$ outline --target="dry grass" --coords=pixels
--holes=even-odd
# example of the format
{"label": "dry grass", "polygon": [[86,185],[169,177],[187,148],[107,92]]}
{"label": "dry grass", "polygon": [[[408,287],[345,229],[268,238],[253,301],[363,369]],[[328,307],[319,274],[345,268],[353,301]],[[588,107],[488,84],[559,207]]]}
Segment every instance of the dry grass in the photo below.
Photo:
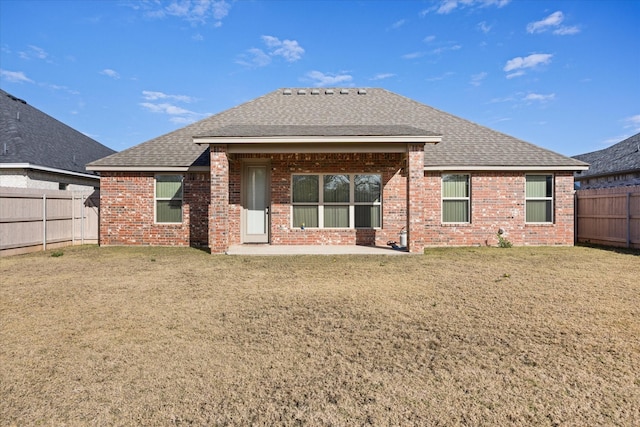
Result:
{"label": "dry grass", "polygon": [[339,256],[251,257],[213,256],[193,249],[76,247],[64,249],[64,256],[52,257],[51,252],[0,259],[0,423],[6,425],[465,425],[636,425],[640,422],[640,256],[587,248],[486,248],[433,250],[422,256]]}

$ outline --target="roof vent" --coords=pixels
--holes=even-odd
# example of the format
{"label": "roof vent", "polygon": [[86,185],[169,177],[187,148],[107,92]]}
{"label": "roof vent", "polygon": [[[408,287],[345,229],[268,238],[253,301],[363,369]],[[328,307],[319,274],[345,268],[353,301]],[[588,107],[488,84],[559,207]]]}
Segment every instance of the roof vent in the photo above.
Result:
{"label": "roof vent", "polygon": [[349,89],[344,88],[340,90],[340,94],[349,94]]}
{"label": "roof vent", "polygon": [[284,89],[283,94],[286,95],[291,95],[292,93],[291,89]]}
{"label": "roof vent", "polygon": [[299,89],[297,92],[298,95],[306,95],[307,92],[306,89]]}
{"label": "roof vent", "polygon": [[326,89],[325,94],[332,95],[334,94],[334,90],[332,89]]}
{"label": "roof vent", "polygon": [[366,95],[367,93],[366,89],[358,89],[358,94],[362,95]]}
{"label": "roof vent", "polygon": [[318,89],[312,89],[311,92],[312,95],[318,95],[320,92],[320,90]]}

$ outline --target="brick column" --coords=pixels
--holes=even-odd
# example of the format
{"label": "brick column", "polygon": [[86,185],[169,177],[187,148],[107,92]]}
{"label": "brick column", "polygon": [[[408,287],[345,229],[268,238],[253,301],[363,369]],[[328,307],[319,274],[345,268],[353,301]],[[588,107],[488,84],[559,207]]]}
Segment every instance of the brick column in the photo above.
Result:
{"label": "brick column", "polygon": [[210,185],[211,196],[209,208],[209,247],[212,253],[223,253],[228,250],[229,234],[228,220],[229,212],[229,165],[226,145],[218,145],[210,144],[210,151],[211,173],[211,187]]}
{"label": "brick column", "polygon": [[407,214],[408,248],[411,253],[420,253],[424,250],[425,242],[425,220],[424,216],[425,200],[424,163],[424,144],[408,144],[407,149],[407,159],[406,164],[407,172]]}

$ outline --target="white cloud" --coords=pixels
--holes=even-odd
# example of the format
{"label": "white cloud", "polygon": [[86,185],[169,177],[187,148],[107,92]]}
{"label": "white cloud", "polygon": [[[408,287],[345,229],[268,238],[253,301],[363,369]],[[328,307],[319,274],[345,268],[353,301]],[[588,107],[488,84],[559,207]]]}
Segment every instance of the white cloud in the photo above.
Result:
{"label": "white cloud", "polygon": [[281,56],[289,62],[294,62],[300,59],[305,52],[303,48],[299,45],[297,41],[288,40],[284,40],[281,47],[277,49],[272,53],[275,55]]}
{"label": "white cloud", "polygon": [[14,83],[34,83],[34,81],[28,78],[23,72],[19,71],[12,71],[4,70],[0,69],[0,77],[9,82]]}
{"label": "white cloud", "polygon": [[489,101],[489,103],[495,103],[512,102],[516,99],[511,96],[508,96],[506,97],[498,98],[494,98]]}
{"label": "white cloud", "polygon": [[300,59],[305,51],[296,40],[282,40],[282,41],[275,37],[267,35],[263,35],[262,38],[264,42],[271,50],[270,54],[276,56],[281,56],[289,62],[294,62]]}
{"label": "white cloud", "polygon": [[48,58],[48,53],[43,49],[37,46],[29,45],[27,51],[23,51],[19,52],[20,58],[25,60],[36,59],[44,60]]}
{"label": "white cloud", "polygon": [[440,81],[445,79],[455,74],[454,72],[446,72],[439,76],[435,76],[424,79],[427,81],[430,82]]}
{"label": "white cloud", "polygon": [[119,73],[114,70],[110,69],[105,69],[101,71],[100,74],[105,75],[111,78],[115,79],[119,79],[120,77]]}
{"label": "white cloud", "polygon": [[184,95],[169,95],[162,92],[150,91],[144,91],[142,92],[144,100],[149,100],[170,99],[187,103],[194,102],[195,100],[194,98]]}
{"label": "white cloud", "polygon": [[534,93],[531,93],[526,95],[523,99],[525,101],[534,101],[544,103],[551,101],[556,98],[555,97],[555,93],[548,94],[546,95]]}
{"label": "white cloud", "polygon": [[527,32],[532,34],[545,32],[553,28],[554,29],[553,34],[560,35],[571,35],[579,33],[580,31],[579,27],[575,26],[567,27],[561,25],[564,20],[564,15],[561,11],[557,11],[539,21],[530,22],[527,26]]}
{"label": "white cloud", "polygon": [[562,11],[556,11],[542,20],[529,23],[527,26],[527,32],[532,33],[536,33],[543,32],[549,29],[549,27],[554,27],[560,25],[564,18]]}
{"label": "white cloud", "polygon": [[483,80],[488,76],[488,73],[484,72],[482,72],[471,76],[471,80],[470,83],[474,86],[479,86],[481,85]]}
{"label": "white cloud", "polygon": [[486,23],[486,21],[483,21],[479,23],[478,22],[477,27],[478,29],[485,34],[487,34],[491,31],[492,27],[492,26]]}
{"label": "white cloud", "polygon": [[393,77],[396,75],[392,73],[378,73],[373,77],[369,80],[377,81],[375,80],[381,80]]}
{"label": "white cloud", "polygon": [[[138,105],[153,113],[170,115],[169,121],[178,124],[189,124],[204,116],[204,114],[194,112],[169,102],[160,102],[156,103],[152,102],[143,102]],[[195,101],[194,98],[184,95],[172,95],[156,91],[143,91],[142,96],[145,101],[171,100],[179,102],[183,102],[187,103]]]}
{"label": "white cloud", "polygon": [[443,0],[437,10],[437,13],[442,14],[447,14],[449,13],[458,7],[458,1],[456,0]]}
{"label": "white cloud", "polygon": [[512,0],[440,0],[435,6],[422,11],[419,15],[423,16],[431,12],[434,12],[438,14],[448,14],[459,8],[480,8],[492,6],[500,8],[505,6]]}
{"label": "white cloud", "polygon": [[51,89],[59,91],[63,91],[73,95],[78,95],[81,93],[78,91],[70,88],[66,86],[53,84],[48,84],[44,83],[46,84],[39,84],[42,86],[47,87]]}
{"label": "white cloud", "polygon": [[533,54],[526,57],[518,57],[508,60],[503,70],[509,73],[506,78],[514,78],[525,74],[525,69],[531,68],[550,63],[553,54]]}
{"label": "white cloud", "polygon": [[261,39],[268,49],[268,52],[258,48],[247,49],[246,53],[240,55],[236,63],[249,67],[263,67],[269,65],[272,61],[272,57],[280,56],[288,62],[294,62],[300,60],[305,51],[296,40],[281,40],[276,37],[268,35],[262,35]]}
{"label": "white cloud", "polygon": [[230,11],[231,5],[225,1],[214,1],[211,6],[213,14],[214,19],[219,21],[226,17]]}
{"label": "white cloud", "polygon": [[516,72],[508,74],[506,76],[507,79],[510,79],[521,76],[525,74],[525,73],[526,72],[521,70]]}
{"label": "white cloud", "polygon": [[[168,17],[176,17],[188,21],[193,25],[206,24],[212,20],[214,27],[221,27],[223,19],[227,16],[231,8],[231,4],[223,0],[218,1],[212,0],[173,0],[166,6],[160,2],[133,3],[131,7],[136,10],[140,9],[144,9],[145,16],[158,19]],[[156,8],[159,4],[160,8]]]}
{"label": "white cloud", "polygon": [[624,124],[625,122],[624,128],[627,129],[633,129],[634,134],[635,133],[640,132],[640,114],[623,119]]}
{"label": "white cloud", "polygon": [[[252,48],[247,51],[249,57],[248,62],[243,59],[236,61],[243,65],[253,67],[262,67],[267,65],[271,63],[271,57],[265,53],[260,49],[256,48]],[[243,55],[242,58],[246,57],[246,55]]]}
{"label": "white cloud", "polygon": [[432,35],[425,37],[423,40],[424,43],[428,43],[433,42],[436,38],[436,36],[435,35]]}
{"label": "white cloud", "polygon": [[156,113],[163,113],[171,115],[184,115],[197,114],[181,107],[176,106],[168,103],[163,103],[157,104],[144,102],[144,103],[139,104],[144,107],[150,111]]}
{"label": "white cloud", "polygon": [[404,59],[416,59],[425,55],[425,53],[423,52],[413,52],[408,54],[402,55],[403,60]]}
{"label": "white cloud", "polygon": [[452,51],[459,50],[463,47],[460,45],[457,44],[449,46],[445,46],[438,48],[434,49],[428,53],[438,55],[443,53],[447,51]]}
{"label": "white cloud", "polygon": [[401,20],[399,20],[393,23],[390,27],[391,30],[395,30],[400,28],[405,25],[407,21],[403,19]]}
{"label": "white cloud", "polygon": [[558,35],[572,35],[576,34],[580,32],[580,28],[577,26],[574,26],[570,27],[561,27],[553,31],[553,34]]}
{"label": "white cloud", "polygon": [[313,71],[307,73],[307,77],[315,81],[314,86],[332,86],[352,81],[353,77],[351,75],[342,73],[342,74],[325,73],[318,71]]}
{"label": "white cloud", "polygon": [[275,48],[281,45],[281,44],[280,40],[276,37],[267,35],[264,35],[261,37],[264,43],[270,48]]}

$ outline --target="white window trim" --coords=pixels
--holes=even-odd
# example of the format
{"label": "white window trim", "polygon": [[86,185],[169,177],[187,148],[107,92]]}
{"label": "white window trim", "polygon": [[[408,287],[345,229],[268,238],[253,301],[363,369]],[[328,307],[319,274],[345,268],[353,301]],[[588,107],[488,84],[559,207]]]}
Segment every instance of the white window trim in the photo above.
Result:
{"label": "white window trim", "polygon": [[[452,224],[471,224],[471,195],[472,191],[471,180],[471,174],[467,173],[455,173],[446,173],[441,175],[441,224],[451,225]],[[444,197],[444,175],[462,175],[467,176],[468,193],[468,197]],[[463,200],[467,201],[467,213],[468,221],[458,222],[445,222],[443,217],[444,211],[444,200]]]}
{"label": "white window trim", "polygon": [[[525,195],[524,214],[525,224],[536,225],[543,225],[554,224],[555,216],[555,175],[551,173],[540,173],[536,174],[525,174],[525,178],[524,182],[525,188]],[[531,176],[545,176],[543,177],[551,176],[551,197],[527,197],[526,191],[527,177]],[[528,222],[526,218],[527,212],[527,201],[540,201],[542,200],[547,201],[551,200],[551,216],[550,221],[540,222]]]}
{"label": "white window trim", "polygon": [[[382,211],[383,188],[382,183],[382,175],[378,173],[338,173],[291,173],[291,180],[290,215],[290,224],[291,228],[297,228],[293,223],[293,210],[295,206],[318,206],[318,227],[306,227],[304,228],[330,230],[339,230],[360,229],[364,230],[371,229],[382,229],[383,222]],[[355,202],[355,187],[354,183],[355,175],[376,175],[380,177],[381,188],[380,189],[380,200],[377,202]],[[349,202],[324,202],[324,176],[329,175],[348,175],[350,185],[349,192]],[[318,176],[319,188],[319,202],[293,202],[293,177],[302,175],[311,176]],[[324,205],[329,206],[349,206],[349,227],[324,227]],[[355,227],[355,206],[380,206],[380,227]]]}
{"label": "white window trim", "polygon": [[[154,225],[167,225],[184,224],[184,175],[180,174],[162,173],[154,175],[154,187],[153,191],[154,199]],[[160,201],[173,200],[173,198],[161,198],[157,197],[157,182],[159,176],[180,176],[181,180],[182,197],[180,198],[181,206],[181,222],[159,222],[157,219],[157,202]]]}

